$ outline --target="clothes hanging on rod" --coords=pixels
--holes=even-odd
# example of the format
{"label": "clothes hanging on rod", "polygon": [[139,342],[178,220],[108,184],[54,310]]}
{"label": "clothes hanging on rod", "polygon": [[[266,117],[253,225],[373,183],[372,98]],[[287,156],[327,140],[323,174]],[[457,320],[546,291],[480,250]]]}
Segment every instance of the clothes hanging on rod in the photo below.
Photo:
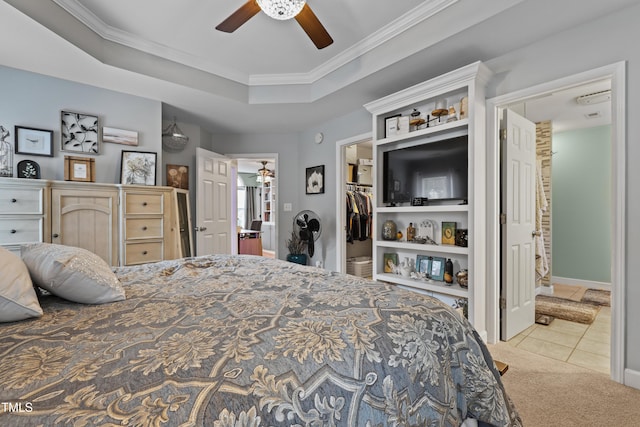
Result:
{"label": "clothes hanging on rod", "polygon": [[372,194],[360,191],[347,191],[346,196],[346,220],[347,225],[346,230],[347,242],[352,243],[356,240],[364,241],[371,238],[372,228]]}

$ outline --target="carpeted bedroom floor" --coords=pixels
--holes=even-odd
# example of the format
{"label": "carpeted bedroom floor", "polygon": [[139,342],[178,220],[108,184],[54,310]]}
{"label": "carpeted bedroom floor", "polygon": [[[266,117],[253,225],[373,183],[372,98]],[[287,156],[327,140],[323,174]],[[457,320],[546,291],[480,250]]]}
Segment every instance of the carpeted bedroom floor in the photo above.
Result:
{"label": "carpeted bedroom floor", "polygon": [[506,389],[522,417],[524,426],[531,427],[570,427],[633,426],[640,425],[640,391],[611,381],[608,375],[519,349],[507,343],[502,342],[488,346],[493,357],[509,365],[509,369],[502,378]]}

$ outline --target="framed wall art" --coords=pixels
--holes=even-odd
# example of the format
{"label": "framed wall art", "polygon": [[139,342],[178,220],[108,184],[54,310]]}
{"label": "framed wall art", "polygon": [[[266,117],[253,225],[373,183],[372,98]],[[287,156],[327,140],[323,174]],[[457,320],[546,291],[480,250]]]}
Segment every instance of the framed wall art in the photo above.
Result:
{"label": "framed wall art", "polygon": [[166,164],[167,173],[166,180],[168,186],[188,190],[189,182],[189,175],[188,166],[184,165],[180,165]]}
{"label": "framed wall art", "polygon": [[5,127],[0,125],[0,177],[13,177],[13,148],[11,144],[8,140],[10,136],[10,132]]}
{"label": "framed wall art", "polygon": [[65,181],[95,182],[95,159],[86,157],[65,156],[64,161],[64,177]]}
{"label": "framed wall art", "polygon": [[151,152],[127,151],[122,151],[121,166],[121,184],[147,185],[152,186],[156,185],[156,169],[157,153]]}
{"label": "framed wall art", "polygon": [[306,194],[320,194],[324,193],[324,165],[319,165],[321,166],[317,166],[306,168]]}
{"label": "framed wall art", "polygon": [[39,156],[53,157],[53,131],[19,126],[15,126],[15,142],[16,140],[15,150],[16,154],[23,154]]}
{"label": "framed wall art", "polygon": [[30,160],[23,160],[17,163],[17,178],[34,179],[41,179],[41,173],[40,166],[37,162]]}
{"label": "framed wall art", "polygon": [[102,127],[102,141],[104,142],[120,144],[132,146],[138,146],[138,132],[108,127]]}
{"label": "framed wall art", "polygon": [[64,151],[88,154],[99,154],[99,136],[98,117],[93,115],[66,111],[61,111],[61,150]]}

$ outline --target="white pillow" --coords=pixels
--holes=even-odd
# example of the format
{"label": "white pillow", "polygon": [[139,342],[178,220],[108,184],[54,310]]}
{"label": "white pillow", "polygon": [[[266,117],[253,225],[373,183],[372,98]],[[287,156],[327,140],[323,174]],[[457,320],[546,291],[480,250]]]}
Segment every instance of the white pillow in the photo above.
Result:
{"label": "white pillow", "polygon": [[26,266],[18,256],[4,248],[0,247],[0,322],[9,322],[27,319],[33,317],[38,317],[42,316],[43,312],[39,304],[38,299]]}
{"label": "white pillow", "polygon": [[35,284],[57,296],[75,302],[91,304],[101,304],[125,299],[125,292],[118,279],[105,261],[95,254],[87,250],[75,247],[45,243],[36,243],[22,247],[22,259],[27,266],[32,279]]}

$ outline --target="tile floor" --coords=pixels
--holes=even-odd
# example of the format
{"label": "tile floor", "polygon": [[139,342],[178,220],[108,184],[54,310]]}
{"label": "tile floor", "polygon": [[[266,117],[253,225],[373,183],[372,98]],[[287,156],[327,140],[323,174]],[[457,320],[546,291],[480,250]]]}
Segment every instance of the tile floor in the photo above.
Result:
{"label": "tile floor", "polygon": [[[551,358],[590,369],[607,374],[610,372],[610,330],[611,314],[610,307],[602,307],[593,323],[589,325],[558,319],[554,319],[549,326],[535,324],[507,342],[518,348]],[[567,299],[567,290],[554,284],[554,296],[561,296]]]}

